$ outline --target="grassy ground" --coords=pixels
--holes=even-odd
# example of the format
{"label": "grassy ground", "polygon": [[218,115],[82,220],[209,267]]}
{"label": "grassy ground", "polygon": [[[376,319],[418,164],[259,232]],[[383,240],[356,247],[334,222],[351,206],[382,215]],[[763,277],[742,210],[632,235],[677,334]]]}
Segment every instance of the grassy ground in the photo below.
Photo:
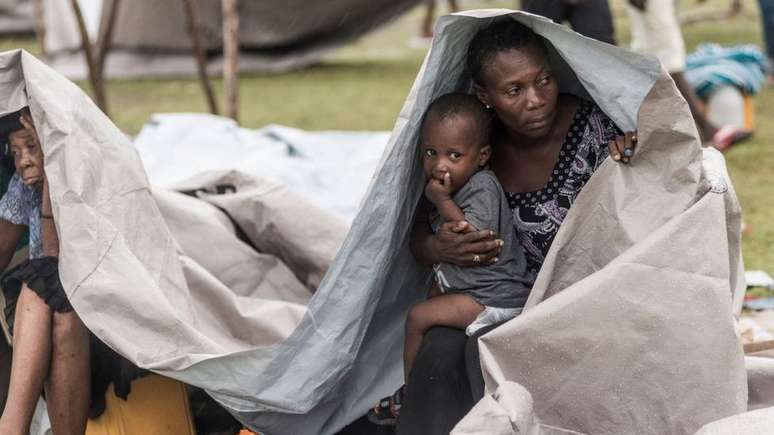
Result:
{"label": "grassy ground", "polygon": [[[248,127],[260,127],[269,123],[279,123],[306,129],[390,130],[424,56],[425,50],[408,47],[407,41],[417,33],[423,12],[420,6],[399,20],[336,52],[323,64],[298,72],[273,76],[243,76],[241,83],[241,123]],[[755,139],[727,153],[728,164],[745,213],[745,221],[752,229],[752,234],[745,237],[743,249],[748,269],[765,269],[774,272],[774,185],[774,161],[769,143],[774,141],[774,125],[768,121],[774,118],[774,89],[767,89],[756,98],[757,126]],[[206,107],[198,82],[192,79],[175,80],[129,80],[111,81],[108,86],[110,105],[116,122],[126,133],[135,134],[153,112],[205,111]],[[742,0],[747,15],[723,22],[709,22],[685,26],[684,31],[688,51],[693,50],[700,42],[715,42],[723,44],[752,43],[761,45],[761,33],[756,0]],[[626,44],[629,40],[629,27],[624,0],[611,0],[619,43]],[[721,10],[728,6],[729,0],[709,0],[701,5],[695,0],[683,0],[680,7],[683,12],[702,10]],[[516,2],[512,0],[462,0],[463,8],[498,7],[513,8]],[[40,51],[33,39],[0,39],[0,50],[22,47],[34,53]],[[445,2],[441,1],[440,11],[445,14]],[[220,90],[223,84],[216,80],[215,85]]]}

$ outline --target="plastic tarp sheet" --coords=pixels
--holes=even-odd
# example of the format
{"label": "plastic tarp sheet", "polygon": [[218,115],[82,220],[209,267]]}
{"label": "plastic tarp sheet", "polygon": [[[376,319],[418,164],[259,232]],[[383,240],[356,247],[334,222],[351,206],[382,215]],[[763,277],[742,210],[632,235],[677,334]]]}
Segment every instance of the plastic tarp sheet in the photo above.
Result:
{"label": "plastic tarp sheet", "polygon": [[[331,434],[361,415],[380,397],[392,392],[402,381],[401,359],[405,313],[431,281],[430,271],[416,264],[408,249],[409,230],[424,183],[416,145],[421,115],[431,100],[443,93],[470,88],[463,66],[468,43],[478,29],[510,11],[488,9],[440,18],[434,42],[402,109],[374,177],[341,248],[305,309],[301,304],[245,297],[232,304],[227,291],[197,262],[181,252],[149,190],[139,157],[126,139],[77,88],[27,54],[13,51],[0,57],[2,79],[2,114],[29,102],[45,144],[46,164],[62,246],[61,271],[66,291],[87,325],[110,345],[141,366],[202,387],[248,426],[268,434]],[[740,306],[743,284],[739,240],[739,210],[718,154],[708,154],[707,171],[687,106],[658,62],[581,36],[541,18],[515,12],[514,16],[551,42],[550,60],[565,90],[592,99],[624,130],[639,129],[640,146],[631,166],[606,161],[589,182],[566,219],[538,279],[525,314],[484,337],[481,351],[490,393],[506,380],[519,383],[530,392],[540,424],[568,430],[602,433],[692,433],[701,425],[745,410],[747,388],[742,350],[734,332],[732,311]],[[222,174],[190,183],[211,189],[224,181]],[[239,308],[239,327],[221,322]],[[203,196],[214,205],[220,195]],[[244,224],[251,220],[241,216],[234,219]],[[226,209],[230,213],[255,206]]]}
{"label": "plastic tarp sheet", "polygon": [[[60,276],[70,301],[87,326],[106,343],[139,366],[203,388],[215,396],[254,403],[252,379],[262,377],[276,347],[286,340],[307,315],[307,304],[343,240],[347,227],[346,221],[322,210],[277,183],[233,172],[207,172],[179,183],[179,188],[196,195],[197,199],[167,190],[151,190],[139,158],[129,139],[106,118],[78,87],[22,50],[0,53],[0,114],[10,113],[28,104],[43,144],[55,218],[60,239]],[[233,358],[234,365],[216,363]]]}
{"label": "plastic tarp sheet", "polygon": [[[536,414],[543,425],[571,431],[598,433],[693,433],[705,423],[746,410],[747,386],[741,346],[735,334],[733,312],[739,309],[744,288],[739,245],[740,212],[719,153],[708,153],[706,168],[695,128],[684,100],[657,61],[579,36],[546,20],[518,13],[512,17],[528,25],[551,42],[550,59],[566,91],[593,99],[624,130],[639,129],[640,147],[630,167],[607,161],[594,175],[563,225],[532,295],[529,312],[483,338],[482,354],[490,391],[509,379],[521,384],[534,396]],[[326,311],[315,304],[345,291],[349,308],[358,315],[348,317],[347,328],[338,330],[339,348],[351,357],[333,371],[318,371],[327,378],[312,377],[307,362],[321,355],[305,342],[304,357],[286,365],[289,379],[315,380],[314,384],[297,382],[293,403],[304,415],[293,415],[289,409],[246,415],[258,429],[271,433],[329,433],[366,411],[380,397],[392,392],[402,381],[400,358],[403,322],[406,308],[415,302],[429,282],[430,274],[414,262],[406,246],[414,208],[425,186],[415,147],[421,115],[431,100],[441,94],[470,87],[463,65],[468,42],[478,29],[506,11],[489,10],[445,16],[436,24],[436,37],[398,119],[381,164],[340,253],[311,303],[324,330],[332,331]],[[262,393],[280,391],[282,385],[276,383]],[[521,325],[527,333],[513,332]]]}
{"label": "plastic tarp sheet", "polygon": [[242,129],[231,119],[205,114],[158,114],[151,117],[134,141],[152,186],[168,187],[204,171],[221,170],[235,170],[282,183],[315,204],[349,221],[353,219],[383,152],[390,132],[368,132],[334,131],[310,132],[273,124],[259,130]]}

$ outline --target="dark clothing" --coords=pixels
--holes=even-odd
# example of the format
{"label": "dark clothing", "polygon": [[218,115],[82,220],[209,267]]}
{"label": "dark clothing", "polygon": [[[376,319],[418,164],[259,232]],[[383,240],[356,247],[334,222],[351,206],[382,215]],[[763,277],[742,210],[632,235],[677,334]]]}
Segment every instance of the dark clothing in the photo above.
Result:
{"label": "dark clothing", "polygon": [[[439,287],[445,293],[462,292],[469,295],[479,303],[487,307],[502,308],[522,308],[526,302],[531,286],[525,275],[527,266],[523,250],[515,236],[509,205],[501,186],[494,173],[488,170],[481,170],[473,175],[453,196],[454,203],[463,211],[466,221],[478,229],[491,229],[504,243],[500,257],[496,264],[476,267],[463,267],[446,263],[437,264],[434,268]],[[442,223],[440,217],[435,220],[436,228]]]}
{"label": "dark clothing", "polygon": [[[609,154],[607,143],[621,132],[594,103],[583,101],[578,108],[549,182],[539,191],[515,194],[506,192],[513,215],[513,224],[527,257],[528,271],[534,279],[567,212],[579,192],[594,172]],[[480,330],[466,342],[463,331],[445,328],[432,328],[424,337],[420,350],[415,359],[398,423],[398,434],[447,434],[483,395],[484,389],[476,338],[494,328],[494,326]]]}
{"label": "dark clothing", "polygon": [[[760,12],[762,23],[766,51],[769,62],[774,61],[774,0],[759,0]],[[769,68],[774,67],[774,65],[769,65]],[[771,74],[771,68],[769,72]]]}
{"label": "dark clothing", "polygon": [[[58,259],[54,257],[45,257],[26,261],[4,274],[1,281],[6,304],[4,311],[9,330],[13,335],[13,329],[16,305],[24,283],[47,304],[53,312],[62,313],[73,312],[72,307],[60,281],[58,269]],[[131,389],[131,381],[147,373],[109,348],[98,338],[90,332],[91,398],[89,417],[96,418],[105,411],[105,393],[112,382],[116,396],[126,399]]]}
{"label": "dark clothing", "polygon": [[484,395],[484,380],[481,371],[477,341],[480,336],[500,325],[483,327],[468,339],[463,330],[443,327],[434,327],[425,334],[422,345],[412,368],[396,430],[397,435],[447,435],[452,429]]}
{"label": "dark clothing", "polygon": [[64,313],[74,311],[65,293],[59,278],[57,257],[44,257],[36,259],[27,260],[3,275],[2,280],[2,288],[5,298],[5,306],[4,313],[11,334],[13,334],[13,325],[17,299],[21,293],[22,284],[26,283],[28,287],[49,305],[54,312]]}
{"label": "dark clothing", "polygon": [[532,192],[514,193],[506,192],[516,234],[526,256],[528,284],[531,288],[553,240],[575,199],[595,171],[609,155],[608,142],[622,134],[612,121],[593,103],[588,101],[581,101],[578,107],[549,180],[543,188]]}
{"label": "dark clothing", "polygon": [[588,37],[611,44],[616,44],[613,22],[608,0],[521,0],[521,9],[526,12],[546,17],[558,23],[569,21],[571,26],[574,31]]}

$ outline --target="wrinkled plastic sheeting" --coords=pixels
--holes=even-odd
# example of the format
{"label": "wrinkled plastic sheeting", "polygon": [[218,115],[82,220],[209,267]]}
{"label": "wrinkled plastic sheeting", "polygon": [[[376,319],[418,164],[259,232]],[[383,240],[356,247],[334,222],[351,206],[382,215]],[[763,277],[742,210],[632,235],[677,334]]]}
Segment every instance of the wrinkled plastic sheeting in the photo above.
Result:
{"label": "wrinkled plastic sheeting", "polygon": [[[43,147],[53,209],[60,241],[60,277],[68,298],[88,328],[104,342],[140,367],[198,386],[222,400],[257,402],[258,382],[275,382],[264,371],[277,347],[290,336],[307,315],[306,305],[314,286],[334,256],[346,232],[346,223],[274,184],[245,176],[234,195],[240,197],[225,209],[170,192],[160,192],[154,198],[136,151],[130,142],[75,84],[70,82],[21,49],[0,54],[0,114],[9,113],[29,105]],[[296,247],[305,242],[318,246],[312,258],[301,252],[297,253],[286,263],[280,259],[281,247],[274,247],[276,255],[255,252],[248,256],[246,246],[256,242],[246,230],[245,240],[236,237],[234,222],[271,221],[271,211],[258,197],[265,193],[272,203],[292,203],[306,213],[296,215],[293,224],[315,231],[317,238],[294,242]],[[193,190],[211,188],[203,177]]]}
{"label": "wrinkled plastic sheeting", "polygon": [[541,424],[534,411],[534,404],[531,394],[522,386],[512,382],[503,382],[493,394],[487,395],[479,401],[467,416],[456,425],[450,435],[585,435],[581,433]]}
{"label": "wrinkled plastic sheeting", "polygon": [[[344,245],[310,306],[326,297],[351,288],[348,300],[358,317],[349,321],[352,327],[339,335],[340,349],[346,349],[353,358],[340,367],[328,366],[326,382],[313,384],[320,396],[297,395],[295,404],[304,407],[303,415],[275,412],[242,414],[243,421],[251,421],[256,429],[270,433],[331,433],[364,413],[377,399],[393,392],[402,382],[400,362],[403,322],[407,307],[419,299],[431,275],[412,260],[407,244],[414,209],[424,187],[416,146],[422,113],[434,98],[448,92],[469,89],[470,79],[465,72],[466,47],[476,31],[501,15],[513,13],[505,10],[469,11],[441,18],[436,26],[435,39],[397,121],[381,163]],[[685,147],[676,147],[674,155],[667,153],[655,161],[642,150],[631,167],[608,161],[592,179],[604,191],[605,202],[595,201],[593,193],[577,200],[575,215],[597,218],[599,212],[606,212],[610,227],[595,227],[590,219],[584,227],[567,234],[566,247],[582,247],[573,243],[570,236],[604,238],[582,245],[592,254],[564,260],[558,275],[580,279],[605,265],[623,250],[624,245],[647,235],[657,226],[684,212],[690,202],[708,190],[709,183],[701,181],[702,157],[695,129],[684,101],[655,60],[583,37],[544,19],[517,12],[512,17],[526,24],[550,41],[549,58],[564,90],[594,100],[623,130],[644,129],[645,135],[640,144],[644,151],[648,145],[662,149],[684,142]],[[724,386],[734,386],[729,413],[733,413],[746,398],[740,348],[730,352],[723,347],[728,359],[739,362],[725,367],[732,377]],[[733,338],[729,281],[716,280],[716,289],[723,285],[726,293],[714,292],[718,299],[708,304],[716,313],[723,309],[719,328],[725,344]],[[639,109],[659,78],[662,84],[658,89],[662,112],[638,118]],[[578,314],[571,326],[544,331],[553,341],[582,324],[581,311],[567,310],[567,315]],[[536,400],[537,415],[545,424],[577,430],[573,425],[559,424],[543,418],[544,398],[529,390]],[[299,359],[284,373],[296,379],[307,379],[300,370],[309,370]],[[650,208],[647,217],[658,211],[663,214],[643,224],[640,220],[643,208],[638,201]],[[673,362],[651,361],[659,372],[673,369]],[[725,269],[738,267],[725,249],[718,254],[728,262]],[[594,342],[600,331],[584,333],[582,343]],[[655,332],[645,324],[642,335],[656,339]],[[522,337],[507,336],[502,339],[518,346]],[[717,208],[711,226],[725,219]],[[360,341],[350,348],[342,345],[356,335]],[[645,400],[644,393],[632,392],[632,401]],[[659,184],[660,169],[667,173],[664,184]],[[632,306],[633,310],[648,312],[647,306]],[[672,255],[685,256],[681,253],[664,252],[665,261]],[[497,356],[499,362],[512,357],[511,353]],[[566,415],[573,416],[583,411],[567,409]],[[732,194],[713,199],[732,201]],[[624,414],[620,428],[631,422]],[[310,391],[306,383],[294,391]],[[317,355],[307,344],[307,356]],[[679,190],[674,197],[667,194],[672,188]],[[605,349],[613,355],[609,361],[616,361],[613,349]],[[541,361],[540,347],[533,348]],[[710,324],[718,319],[702,317]],[[332,312],[320,308],[316,314]],[[319,325],[334,325],[322,320]],[[692,241],[680,247],[694,246]],[[547,268],[558,267],[556,261]]]}
{"label": "wrinkled plastic sheeting", "polygon": [[579,195],[555,237],[522,315],[482,337],[479,343],[487,391],[495,390],[501,382],[514,381],[528,389],[534,398],[536,415],[546,424],[594,434],[633,434],[692,433],[706,423],[747,410],[747,383],[741,344],[735,332],[735,318],[745,288],[740,249],[741,212],[721,154],[714,149],[701,149],[689,109],[667,74],[663,71],[638,110],[638,147],[630,165],[622,166],[609,159],[601,165]]}
{"label": "wrinkled plastic sheeting", "polygon": [[702,427],[695,435],[757,435],[774,433],[774,407],[769,407],[756,410],[733,416],[710,423]]}
{"label": "wrinkled plastic sheeting", "polygon": [[[139,159],[125,138],[76,87],[22,52],[0,56],[0,64],[23,65],[25,75],[4,82],[3,92],[24,94],[17,81],[25,82],[34,118],[43,135],[55,214],[62,237],[62,276],[66,291],[87,325],[109,344],[142,365],[204,388],[234,415],[253,429],[272,434],[331,434],[363,414],[379,398],[392,392],[402,383],[403,322],[408,308],[421,298],[431,279],[430,271],[417,264],[408,250],[409,231],[424,182],[416,146],[421,116],[434,97],[471,87],[464,65],[468,43],[477,30],[501,15],[510,14],[550,41],[550,61],[565,90],[594,100],[623,130],[640,129],[640,146],[631,166],[606,161],[589,182],[564,223],[534,290],[533,308],[518,319],[542,319],[549,328],[521,336],[506,326],[485,337],[482,352],[490,389],[514,376],[505,363],[525,354],[553,373],[545,388],[571,387],[573,381],[620,381],[602,395],[585,395],[590,407],[614,397],[625,399],[634,405],[647,404],[654,385],[704,393],[713,385],[716,394],[701,399],[714,419],[743,411],[747,393],[740,349],[728,348],[733,337],[730,276],[739,264],[737,235],[716,229],[719,221],[738,231],[739,217],[726,219],[726,211],[733,211],[733,194],[706,194],[713,185],[702,175],[701,152],[687,106],[654,58],[643,57],[578,35],[545,19],[507,10],[487,10],[442,17],[436,27],[436,37],[396,123],[382,159],[342,246],[296,327],[287,337],[221,337],[208,328],[224,307],[197,313],[186,280],[193,278],[204,287],[215,280],[203,268],[181,256],[148,191],[148,184]],[[684,351],[685,340],[649,322],[639,323],[639,339],[602,348],[605,339],[618,335],[615,323],[589,322],[589,312],[609,321],[621,306],[631,320],[660,315],[652,299],[687,300],[699,307],[693,318],[716,344],[699,358],[681,360],[648,350],[651,344],[675,343],[672,350]],[[596,273],[617,257],[637,255],[630,247],[674,220],[682,230],[705,231],[708,236],[687,241],[679,237],[657,255],[668,264],[636,272],[619,268],[618,283],[638,283],[630,292],[603,277],[593,286]],[[586,409],[566,407],[530,383],[518,380],[532,395],[541,424],[586,431],[579,424],[565,424],[545,411],[553,405],[576,423]],[[263,331],[278,319],[293,319],[277,305],[263,303],[244,329]],[[631,355],[635,347],[646,369],[635,373],[650,381],[646,388],[631,389],[630,372],[605,370],[631,365],[620,356]],[[599,406],[599,422],[616,420],[617,428],[644,428],[633,423],[645,417],[639,414]],[[692,274],[667,274],[679,259],[702,272],[711,267],[705,291],[700,293]],[[671,383],[656,374],[676,370],[698,384]],[[673,416],[665,410],[669,427],[696,424],[694,417]],[[597,369],[588,376],[577,369],[588,355],[596,356]],[[645,303],[606,304],[603,291]],[[702,246],[701,252],[720,253],[696,257],[689,248],[714,236],[716,245]],[[581,281],[590,290],[563,292],[537,305],[551,294]],[[653,91],[659,97],[646,116],[638,109]],[[570,358],[550,358],[554,348],[567,350]],[[667,325],[675,325],[678,317],[657,318]],[[247,338],[262,339],[267,345],[240,342]],[[722,245],[723,233],[728,241],[724,251],[709,248]],[[561,256],[581,249],[583,255]],[[675,283],[663,282],[675,276],[682,278]],[[694,411],[692,398],[684,412]],[[692,201],[702,205],[690,213]],[[585,324],[597,328],[580,333]],[[715,373],[724,368],[720,383]]]}
{"label": "wrinkled plastic sheeting", "polygon": [[178,183],[203,171],[234,170],[282,183],[311,202],[326,210],[336,214],[350,222],[354,217],[383,152],[389,136],[387,132],[306,131],[277,125],[268,126],[259,130],[252,130],[240,127],[231,119],[205,114],[158,114],[151,117],[134,141],[152,185],[160,187],[173,187]]}

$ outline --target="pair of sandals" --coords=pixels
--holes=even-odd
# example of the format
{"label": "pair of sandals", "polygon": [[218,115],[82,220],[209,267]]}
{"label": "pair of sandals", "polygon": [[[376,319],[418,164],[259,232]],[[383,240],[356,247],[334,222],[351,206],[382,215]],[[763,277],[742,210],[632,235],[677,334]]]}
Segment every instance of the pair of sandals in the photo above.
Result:
{"label": "pair of sandals", "polygon": [[385,397],[379,400],[378,404],[369,411],[367,417],[370,422],[379,426],[395,426],[399,415],[405,393],[406,386],[404,384],[390,396]]}

